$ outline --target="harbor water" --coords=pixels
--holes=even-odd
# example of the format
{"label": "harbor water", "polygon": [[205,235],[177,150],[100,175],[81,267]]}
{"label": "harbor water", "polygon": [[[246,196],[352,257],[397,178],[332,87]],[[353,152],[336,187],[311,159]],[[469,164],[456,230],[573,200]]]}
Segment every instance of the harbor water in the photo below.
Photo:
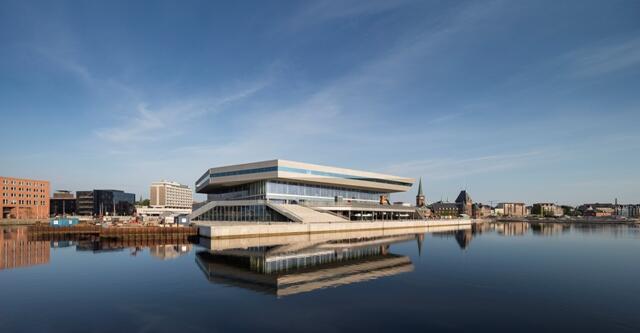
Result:
{"label": "harbor water", "polygon": [[491,223],[426,233],[395,231],[386,234],[361,232],[324,235],[316,238],[288,237],[213,240],[205,238],[189,237],[169,242],[129,241],[93,238],[56,238],[30,237],[25,227],[6,227],[0,230],[0,332],[256,332],[286,331],[307,332],[362,331],[383,332],[508,332],[573,331],[596,332],[640,332],[640,264],[640,228],[633,225],[532,224],[521,222]]}

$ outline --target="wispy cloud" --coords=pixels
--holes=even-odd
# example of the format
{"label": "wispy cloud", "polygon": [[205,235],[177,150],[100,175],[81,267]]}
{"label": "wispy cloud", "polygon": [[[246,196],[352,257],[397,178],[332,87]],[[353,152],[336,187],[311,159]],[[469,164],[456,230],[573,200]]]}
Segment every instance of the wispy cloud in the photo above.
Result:
{"label": "wispy cloud", "polygon": [[338,19],[352,18],[359,16],[376,14],[392,10],[408,4],[411,1],[401,0],[394,1],[378,0],[370,0],[366,1],[358,0],[324,0],[311,3],[303,8],[295,15],[291,19],[290,26],[294,28],[299,28],[304,26],[308,26]]}
{"label": "wispy cloud", "polygon": [[640,38],[632,38],[625,40],[603,44],[574,51],[566,55],[566,59],[571,62],[570,71],[571,75],[579,78],[597,76],[620,71],[640,65]]}
{"label": "wispy cloud", "polygon": [[[365,150],[374,142],[377,146],[392,149],[398,138],[406,139],[405,132],[399,132],[397,139],[386,137],[383,133],[394,128],[384,128],[392,118],[396,116],[393,101],[388,100],[384,94],[400,90],[415,73],[414,69],[425,64],[429,55],[438,45],[462,30],[470,29],[478,20],[489,19],[497,7],[493,3],[480,6],[472,5],[461,8],[445,18],[444,23],[434,29],[423,27],[423,32],[400,37],[391,48],[316,89],[306,96],[291,102],[264,103],[254,111],[236,115],[243,125],[223,140],[180,149],[177,153],[190,158],[201,156],[216,156],[216,161],[240,162],[255,158],[295,158],[305,154],[324,154],[330,152],[337,154],[353,154],[354,148]],[[441,121],[464,115],[456,114],[442,116]],[[349,142],[349,145],[340,146],[340,142]],[[425,141],[425,135],[420,133],[420,139]],[[355,142],[361,142],[363,146],[358,146]]]}
{"label": "wispy cloud", "polygon": [[462,178],[469,176],[507,170],[525,166],[534,160],[538,160],[543,158],[547,155],[539,151],[530,151],[525,153],[488,155],[457,159],[453,158],[441,158],[425,159],[406,162],[393,165],[387,168],[386,172],[395,174],[414,175],[429,175],[429,180],[442,180]]}
{"label": "wispy cloud", "polygon": [[198,117],[208,114],[214,114],[223,110],[228,106],[242,101],[252,96],[267,86],[271,80],[258,80],[244,84],[238,88],[223,95],[212,97],[207,96],[176,100],[151,110],[146,103],[139,103],[133,115],[128,115],[114,126],[97,130],[96,134],[101,138],[114,143],[126,143],[150,141],[155,141],[179,134],[182,126]]}

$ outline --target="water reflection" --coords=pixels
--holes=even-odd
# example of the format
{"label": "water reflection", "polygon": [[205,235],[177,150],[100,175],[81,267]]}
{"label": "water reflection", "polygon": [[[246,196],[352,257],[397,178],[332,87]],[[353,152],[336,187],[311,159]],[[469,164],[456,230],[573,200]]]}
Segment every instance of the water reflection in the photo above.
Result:
{"label": "water reflection", "polygon": [[161,260],[172,260],[189,253],[192,249],[192,244],[169,244],[167,245],[157,245],[150,247],[150,254],[154,257]]}
{"label": "water reflection", "polygon": [[133,257],[148,249],[151,256],[163,260],[175,259],[192,251],[194,240],[186,236],[172,237],[168,239],[109,239],[86,235],[30,235],[28,227],[21,226],[19,227],[6,227],[0,228],[0,270],[12,269],[50,263],[51,249],[75,248],[75,251],[84,252],[91,252],[95,254],[103,253],[128,251]]}
{"label": "water reflection", "polygon": [[503,222],[499,223],[492,223],[493,229],[499,234],[505,236],[523,236],[528,232],[530,228],[530,224],[526,222]]}
{"label": "water reflection", "polygon": [[[259,239],[251,246],[240,248],[233,248],[233,241],[221,241],[223,249],[215,245],[216,241],[203,239],[203,246],[214,249],[196,252],[196,262],[210,282],[232,286],[274,295],[280,297],[309,292],[320,289],[336,287],[395,275],[413,271],[414,267],[409,257],[391,253],[390,244],[415,241],[420,253],[425,234],[411,234],[381,235],[375,232],[370,234],[360,233],[354,235],[322,236],[326,239],[310,240],[279,244],[261,245]],[[268,244],[270,240],[262,240]]]}
{"label": "water reflection", "polygon": [[0,270],[32,266],[46,264],[50,263],[50,243],[47,241],[35,241],[28,238],[27,228],[23,227],[16,227],[14,228],[4,228],[0,229]]}
{"label": "water reflection", "polygon": [[485,229],[468,228],[466,229],[455,230],[447,231],[442,231],[434,232],[432,237],[443,238],[453,238],[456,242],[460,248],[460,249],[465,250],[469,247],[471,242],[475,235],[481,234]]}
{"label": "water reflection", "polygon": [[531,226],[532,233],[535,235],[547,236],[551,236],[561,234],[565,232],[570,232],[570,225],[566,224],[556,223],[532,223]]}

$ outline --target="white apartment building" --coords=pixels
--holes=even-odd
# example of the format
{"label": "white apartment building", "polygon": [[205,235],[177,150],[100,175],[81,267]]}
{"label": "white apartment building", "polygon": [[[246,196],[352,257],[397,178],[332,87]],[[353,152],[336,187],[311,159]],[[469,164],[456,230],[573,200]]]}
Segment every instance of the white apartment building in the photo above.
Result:
{"label": "white apartment building", "polygon": [[193,195],[192,191],[188,186],[180,184],[176,182],[165,181],[153,182],[150,189],[150,206],[159,208],[180,209],[187,209],[191,210],[193,202]]}

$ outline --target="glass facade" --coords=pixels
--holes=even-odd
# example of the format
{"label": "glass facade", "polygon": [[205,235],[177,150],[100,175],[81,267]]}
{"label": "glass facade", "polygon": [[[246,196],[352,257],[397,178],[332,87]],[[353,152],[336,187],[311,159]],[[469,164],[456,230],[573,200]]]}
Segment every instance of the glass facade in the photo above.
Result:
{"label": "glass facade", "polygon": [[132,215],[135,211],[135,195],[131,193],[126,193],[122,191],[114,190],[93,190],[93,205],[94,215],[98,216],[107,215],[118,215],[125,216]]}
{"label": "glass facade", "polygon": [[306,184],[302,183],[281,181],[268,181],[266,185],[267,187],[267,197],[270,199],[286,199],[302,201],[334,201],[336,196],[347,200],[366,201],[375,202],[379,202],[381,195],[389,195],[386,193],[377,192],[337,186],[327,185]]}
{"label": "glass facade", "polygon": [[278,201],[334,201],[336,196],[348,200],[375,202],[377,203],[382,195],[388,196],[388,193],[377,192],[330,185],[309,184],[287,181],[272,181],[259,181],[251,183],[217,189],[208,194],[208,201],[241,200],[268,199]]}
{"label": "glass facade", "polygon": [[333,250],[316,253],[312,253],[303,255],[296,255],[284,256],[281,258],[267,258],[264,256],[254,256],[250,257],[250,269],[257,272],[266,274],[283,273],[290,271],[339,262],[351,261],[363,258],[368,258],[382,255],[388,251],[388,244],[381,246],[375,246],[351,249],[339,252]]}
{"label": "glass facade", "polygon": [[225,221],[240,222],[244,221],[251,222],[286,222],[290,220],[263,204],[256,204],[254,205],[217,206],[213,208],[193,219],[195,221]]}
{"label": "glass facade", "polygon": [[258,181],[250,183],[234,186],[219,188],[214,190],[208,194],[208,201],[240,200],[255,199],[265,199],[266,191],[265,181]]}

